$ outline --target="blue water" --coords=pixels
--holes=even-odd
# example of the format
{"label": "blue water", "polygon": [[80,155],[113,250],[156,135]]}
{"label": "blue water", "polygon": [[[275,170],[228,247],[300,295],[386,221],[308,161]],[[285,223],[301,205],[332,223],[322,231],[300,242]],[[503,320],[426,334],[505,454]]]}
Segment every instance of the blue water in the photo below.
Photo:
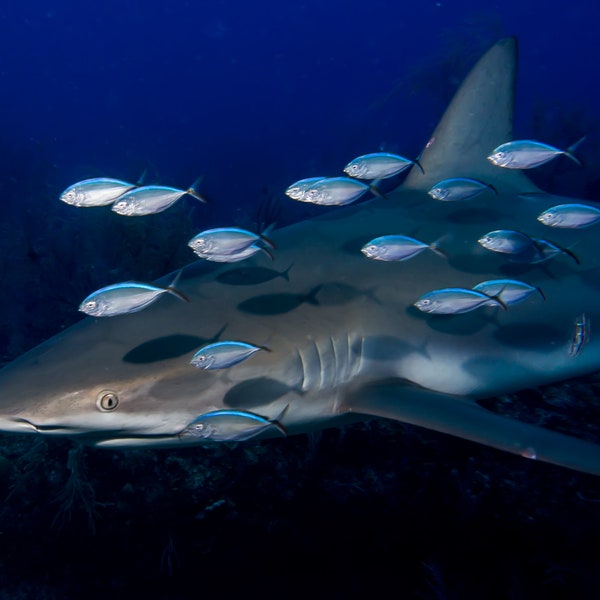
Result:
{"label": "blue water", "polygon": [[[515,134],[565,147],[587,133],[581,153],[586,169],[558,168],[545,172],[544,189],[597,200],[600,169],[597,1],[575,0],[564,6],[536,0],[521,2],[352,0],[165,2],[62,2],[5,3],[0,9],[1,150],[0,183],[4,215],[0,225],[0,273],[4,284],[0,302],[0,356],[6,362],[79,318],[74,307],[90,290],[127,278],[151,279],[193,260],[186,239],[207,225],[252,224],[266,199],[278,205],[277,222],[283,224],[313,214],[282,195],[286,186],[303,176],[336,174],[353,157],[380,149],[417,157],[459,83],[477,58],[501,36],[518,35],[520,49]],[[31,442],[2,441],[1,488],[11,495],[0,515],[5,541],[0,568],[0,598],[137,597],[188,598],[221,587],[251,596],[257,590],[278,597],[299,588],[318,597],[352,597],[357,592],[380,594],[393,582],[396,596],[432,598],[505,597],[591,597],[598,584],[589,524],[599,530],[596,480],[542,465],[536,470],[483,449],[483,468],[473,467],[473,446],[410,432],[394,424],[326,433],[321,440],[301,437],[287,445],[249,445],[250,450],[168,453],[90,454],[87,467],[100,507],[93,535],[80,502],[61,528],[54,520],[55,500],[67,478],[67,444],[31,449]],[[202,175],[201,192],[211,200],[208,209],[190,199],[143,224],[124,222],[103,209],[80,210],[59,203],[58,194],[75,181],[100,175],[135,180],[143,173],[153,182],[185,188]],[[309,574],[316,571],[326,580],[323,596]],[[16,485],[15,469],[30,473]],[[512,543],[512,556],[498,547]]]}

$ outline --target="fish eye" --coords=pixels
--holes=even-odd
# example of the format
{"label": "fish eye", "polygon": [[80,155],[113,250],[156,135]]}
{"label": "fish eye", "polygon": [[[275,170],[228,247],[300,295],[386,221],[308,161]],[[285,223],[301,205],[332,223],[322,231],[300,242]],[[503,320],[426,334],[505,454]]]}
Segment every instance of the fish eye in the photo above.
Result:
{"label": "fish eye", "polygon": [[111,391],[104,391],[98,394],[96,404],[99,409],[104,412],[109,412],[115,409],[118,405],[119,399],[116,393]]}
{"label": "fish eye", "polygon": [[421,300],[421,305],[424,306],[428,306],[430,305],[432,301],[428,298],[425,298]]}
{"label": "fish eye", "polygon": [[202,354],[194,357],[192,363],[195,366],[199,368],[206,368],[208,365],[208,358],[206,355]]}
{"label": "fish eye", "polygon": [[88,310],[92,310],[96,308],[97,306],[97,302],[93,300],[89,300],[91,301],[86,302],[85,307]]}

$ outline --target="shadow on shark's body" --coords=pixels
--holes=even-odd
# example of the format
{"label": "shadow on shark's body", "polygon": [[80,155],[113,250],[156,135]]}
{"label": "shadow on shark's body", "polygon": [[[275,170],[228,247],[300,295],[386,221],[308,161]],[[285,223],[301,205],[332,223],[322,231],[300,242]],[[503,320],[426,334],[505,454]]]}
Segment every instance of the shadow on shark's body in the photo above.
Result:
{"label": "shadow on shark's body", "polygon": [[[533,458],[600,475],[600,446],[493,414],[477,405],[477,399],[596,371],[600,366],[600,338],[592,337],[576,356],[568,352],[575,319],[584,312],[590,321],[600,321],[600,286],[590,284],[590,275],[600,268],[600,238],[583,230],[577,248],[581,266],[560,255],[549,266],[555,278],[536,267],[523,272],[529,284],[543,286],[546,301],[534,296],[506,310],[487,306],[479,314],[432,320],[415,313],[412,303],[424,293],[443,287],[471,287],[484,280],[502,277],[502,259],[468,259],[479,237],[492,228],[518,229],[542,238],[546,230],[535,218],[547,206],[543,193],[523,201],[516,194],[540,191],[520,172],[496,168],[485,159],[492,149],[511,138],[517,41],[509,37],[495,45],[477,64],[456,95],[421,156],[424,172],[413,169],[404,184],[387,199],[377,199],[273,232],[272,237],[278,249],[271,268],[276,275],[295,265],[288,280],[265,272],[265,257],[257,256],[245,262],[251,276],[243,285],[223,285],[229,265],[185,268],[178,286],[191,301],[188,305],[166,296],[145,311],[120,317],[85,320],[33,350],[0,372],[0,430],[69,436],[84,443],[107,447],[178,446],[203,442],[201,437],[179,435],[204,414],[226,409],[247,411],[264,419],[280,420],[278,427],[262,427],[266,435],[301,432],[375,415],[415,424]],[[377,235],[418,233],[422,240],[442,239],[450,260],[425,252],[408,261],[396,263],[372,261],[360,254],[361,243]],[[224,370],[198,370],[188,363],[196,348],[226,326],[227,338],[268,346],[269,352],[259,352],[246,361]],[[498,193],[450,209],[425,193],[434,183],[449,177],[470,177],[493,185]],[[552,234],[558,243],[570,243],[572,232]]]}

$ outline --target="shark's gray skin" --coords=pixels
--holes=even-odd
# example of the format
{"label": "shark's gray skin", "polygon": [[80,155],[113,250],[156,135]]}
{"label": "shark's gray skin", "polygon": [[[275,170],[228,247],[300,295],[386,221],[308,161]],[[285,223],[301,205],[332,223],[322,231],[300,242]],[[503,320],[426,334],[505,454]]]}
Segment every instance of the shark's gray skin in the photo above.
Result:
{"label": "shark's gray skin", "polygon": [[[88,318],[21,357],[0,372],[0,430],[64,436],[102,447],[175,446],[201,442],[201,438],[179,435],[193,421],[207,412],[233,408],[276,420],[290,434],[375,415],[427,427],[525,456],[600,475],[600,446],[493,414],[478,406],[477,399],[592,372],[600,368],[600,337],[593,336],[575,357],[568,352],[576,318],[584,312],[589,322],[600,322],[600,237],[577,231],[552,231],[552,239],[566,247],[576,242],[580,265],[561,255],[545,265],[516,265],[478,245],[477,240],[492,228],[518,229],[538,238],[549,234],[535,217],[549,205],[542,194],[517,195],[539,191],[522,173],[496,168],[485,159],[492,149],[511,138],[517,42],[511,38],[499,42],[482,58],[461,87],[420,158],[425,173],[413,168],[404,184],[388,197],[330,211],[320,217],[272,233],[278,249],[272,266],[264,255],[250,259],[244,266],[284,270],[292,263],[288,278],[271,278],[240,286],[227,285],[225,273],[239,266],[195,263],[184,269],[178,288],[192,301],[187,305],[166,296],[143,312],[106,319]],[[471,287],[484,280],[510,276],[516,267],[520,278],[543,289],[546,300],[534,296],[507,310],[490,307],[469,314],[430,318],[411,306],[422,294],[440,287]],[[411,234],[425,240],[439,240],[448,260],[427,252],[401,263],[371,261],[359,251],[368,240],[387,234]],[[201,346],[218,339],[239,340],[270,348],[227,370],[196,370],[188,361]],[[468,177],[492,184],[499,194],[460,204],[436,202],[426,194],[433,184],[449,177]]]}

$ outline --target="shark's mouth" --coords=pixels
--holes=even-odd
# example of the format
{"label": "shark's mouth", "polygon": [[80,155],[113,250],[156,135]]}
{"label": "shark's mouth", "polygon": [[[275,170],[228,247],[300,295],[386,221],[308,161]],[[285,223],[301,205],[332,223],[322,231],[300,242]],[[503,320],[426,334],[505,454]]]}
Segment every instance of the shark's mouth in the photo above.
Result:
{"label": "shark's mouth", "polygon": [[67,435],[71,433],[76,433],[78,429],[63,425],[38,425],[27,419],[23,418],[16,418],[11,421],[20,424],[29,430],[39,433],[53,433],[63,435]]}
{"label": "shark's mouth", "polygon": [[18,417],[10,420],[12,426],[4,429],[19,433],[37,433],[45,435],[56,435],[65,436],[85,445],[108,447],[126,447],[145,446],[149,447],[162,446],[169,441],[174,445],[180,445],[181,443],[178,433],[161,433],[147,434],[118,430],[90,430],[84,427],[61,424],[37,424],[26,418]]}

